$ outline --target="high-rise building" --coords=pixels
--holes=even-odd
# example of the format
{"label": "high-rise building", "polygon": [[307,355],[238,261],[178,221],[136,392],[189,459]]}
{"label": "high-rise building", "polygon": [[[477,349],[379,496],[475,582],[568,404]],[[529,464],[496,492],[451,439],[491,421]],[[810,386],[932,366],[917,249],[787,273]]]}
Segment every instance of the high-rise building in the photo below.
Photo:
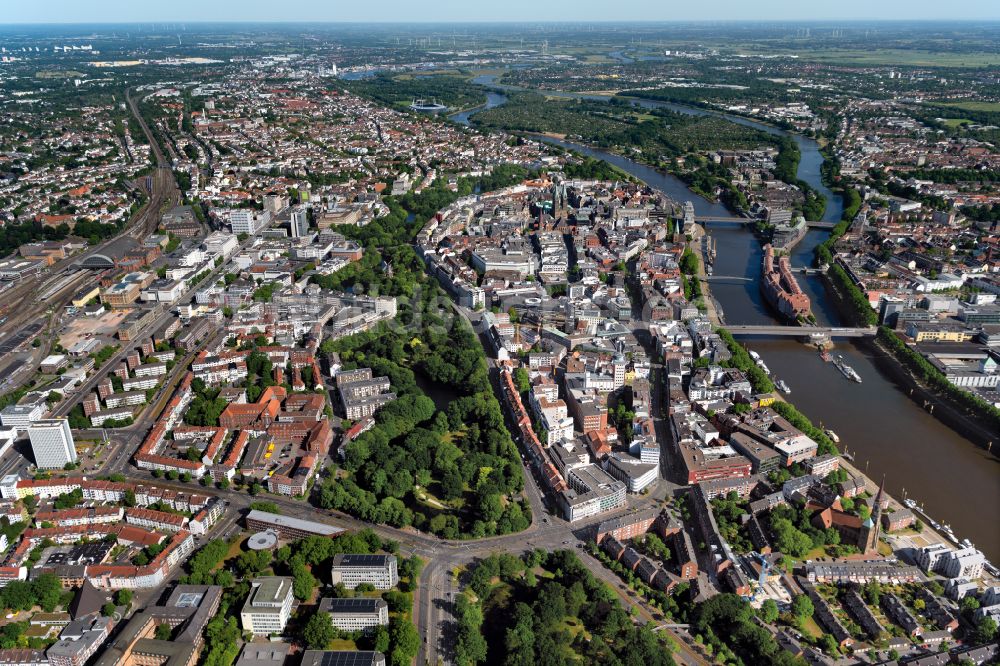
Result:
{"label": "high-rise building", "polygon": [[284,194],[271,193],[264,196],[264,210],[273,214],[277,214],[289,206],[289,197]]}
{"label": "high-rise building", "polygon": [[76,463],[77,457],[74,440],[67,419],[45,419],[36,421],[28,427],[28,433],[37,467],[41,469],[61,469],[68,463]]}
{"label": "high-rise building", "polygon": [[613,386],[614,390],[618,390],[624,386],[627,366],[627,362],[624,356],[617,353],[612,362],[613,374]]}
{"label": "high-rise building", "polygon": [[271,221],[271,213],[266,210],[260,212],[248,209],[238,209],[230,212],[230,221],[232,233],[237,235],[244,234],[253,236]]}
{"label": "high-rise building", "polygon": [[879,316],[880,322],[887,326],[894,327],[897,325],[899,312],[906,308],[906,300],[886,294],[880,295],[879,306]]}
{"label": "high-rise building", "polygon": [[293,238],[298,238],[307,234],[309,229],[309,218],[307,209],[303,207],[297,206],[291,211],[290,218],[290,236]]}

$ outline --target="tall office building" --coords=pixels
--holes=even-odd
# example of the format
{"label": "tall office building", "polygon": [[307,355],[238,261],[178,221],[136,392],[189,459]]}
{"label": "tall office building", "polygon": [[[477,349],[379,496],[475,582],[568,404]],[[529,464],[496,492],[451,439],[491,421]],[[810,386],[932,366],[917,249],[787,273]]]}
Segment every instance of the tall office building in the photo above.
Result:
{"label": "tall office building", "polygon": [[76,463],[77,457],[74,440],[67,419],[45,419],[36,421],[27,428],[37,468],[42,469],[61,469],[68,463]]}
{"label": "tall office building", "polygon": [[240,209],[232,212],[230,216],[231,227],[234,234],[242,234],[253,235],[257,229],[255,217],[252,210]]}
{"label": "tall office building", "polygon": [[291,211],[290,218],[290,237],[297,238],[304,236],[308,233],[309,227],[308,210],[303,207],[296,207]]}
{"label": "tall office building", "polygon": [[253,236],[271,221],[271,214],[268,210],[262,211],[256,211],[249,209],[238,209],[230,212],[230,221],[232,233],[237,235],[242,234]]}

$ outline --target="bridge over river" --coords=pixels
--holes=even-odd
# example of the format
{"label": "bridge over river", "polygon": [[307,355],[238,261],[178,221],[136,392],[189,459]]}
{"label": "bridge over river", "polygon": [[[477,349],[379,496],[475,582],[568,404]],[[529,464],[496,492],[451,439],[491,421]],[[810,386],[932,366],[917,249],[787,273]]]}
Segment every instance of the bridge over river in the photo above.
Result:
{"label": "bridge over river", "polygon": [[[757,281],[761,278],[754,276],[720,275],[714,273],[703,278],[703,279],[709,282],[725,282],[729,281],[752,282]],[[800,275],[820,275],[826,272],[823,268],[804,268],[796,267],[792,269],[793,274]]]}
{"label": "bridge over river", "polygon": [[871,337],[875,335],[878,330],[874,327],[830,327],[806,326],[756,325],[725,325],[726,329],[735,337],[746,336],[787,337],[803,337],[824,336],[830,338],[850,338]]}
{"label": "bridge over river", "polygon": [[[731,223],[747,225],[755,224],[758,220],[740,217],[722,217],[700,216],[695,216],[695,221],[702,224],[711,223]],[[807,226],[812,229],[833,229],[836,223],[829,221],[807,221]]]}

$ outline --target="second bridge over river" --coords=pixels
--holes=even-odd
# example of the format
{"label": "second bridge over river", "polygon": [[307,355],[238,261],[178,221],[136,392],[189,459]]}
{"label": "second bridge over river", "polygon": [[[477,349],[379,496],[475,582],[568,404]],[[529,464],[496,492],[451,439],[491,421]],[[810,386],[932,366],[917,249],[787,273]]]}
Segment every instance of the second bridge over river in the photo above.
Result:
{"label": "second bridge over river", "polygon": [[[756,224],[759,220],[740,217],[723,217],[695,216],[694,220],[699,223],[703,224],[718,223],[730,223],[748,225]],[[808,228],[815,229],[833,229],[837,223],[824,221],[807,221]]]}
{"label": "second bridge over river", "polygon": [[[728,275],[712,274],[703,278],[709,282],[722,282],[731,281],[752,282],[757,281],[761,278],[754,276],[744,276]],[[794,275],[820,275],[825,273],[824,269],[816,268],[791,268]]]}
{"label": "second bridge over river", "polygon": [[824,336],[828,338],[850,338],[871,337],[875,335],[878,330],[874,327],[830,327],[806,326],[756,325],[725,325],[726,329],[734,336],[799,337],[807,337]]}

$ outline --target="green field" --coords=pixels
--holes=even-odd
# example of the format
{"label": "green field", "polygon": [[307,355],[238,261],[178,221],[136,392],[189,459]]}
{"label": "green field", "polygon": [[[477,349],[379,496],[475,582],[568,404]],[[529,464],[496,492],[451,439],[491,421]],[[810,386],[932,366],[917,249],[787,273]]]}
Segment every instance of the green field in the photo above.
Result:
{"label": "green field", "polygon": [[84,73],[73,70],[43,70],[35,73],[35,77],[41,79],[77,78],[86,76]]}
{"label": "green field", "polygon": [[961,102],[944,102],[939,105],[957,109],[971,111],[994,112],[1000,112],[1000,102],[970,101],[963,101]]}
{"label": "green field", "polygon": [[968,119],[954,118],[947,119],[943,119],[943,124],[952,129],[956,128],[960,126],[964,123],[973,124],[971,123],[975,122]]}
{"label": "green field", "polygon": [[804,61],[861,65],[891,65],[929,67],[981,67],[1000,66],[1000,53],[975,52],[965,53],[945,53],[920,50],[892,49],[855,50],[850,49],[829,49],[824,50],[792,52]]}

